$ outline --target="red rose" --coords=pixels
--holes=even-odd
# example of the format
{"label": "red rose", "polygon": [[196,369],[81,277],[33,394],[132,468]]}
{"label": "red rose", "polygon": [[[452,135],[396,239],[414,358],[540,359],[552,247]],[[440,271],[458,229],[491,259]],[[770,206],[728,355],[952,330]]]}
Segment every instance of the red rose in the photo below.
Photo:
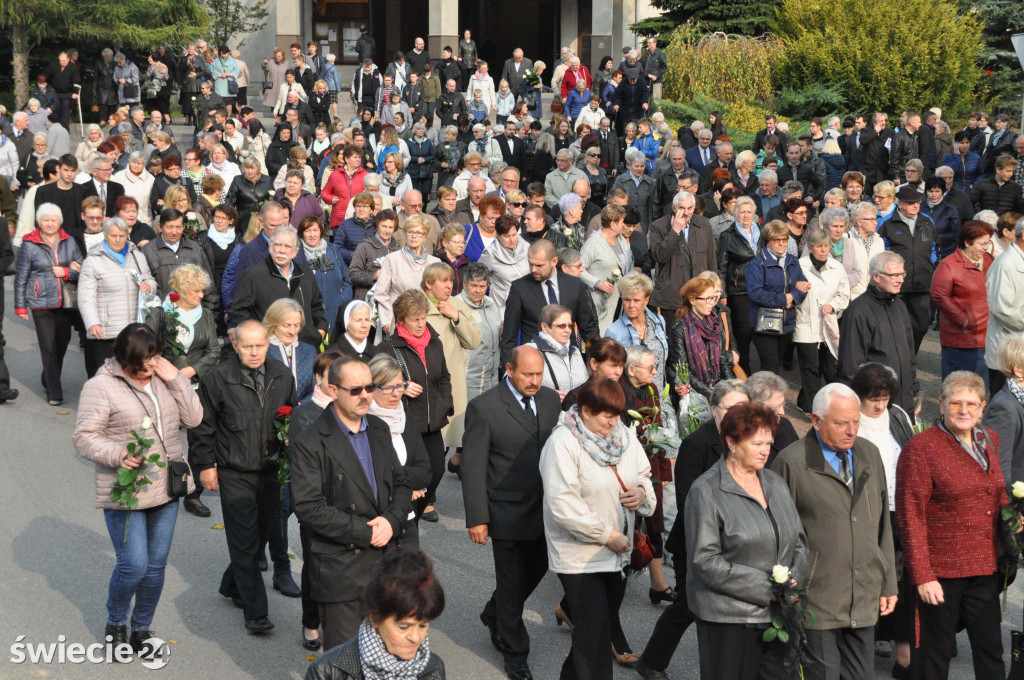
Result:
{"label": "red rose", "polygon": [[291,416],[293,409],[291,406],[282,406],[277,410],[276,415],[277,418],[283,418]]}
{"label": "red rose", "polygon": [[169,297],[169,300],[173,303],[177,303],[180,299],[180,295],[177,293],[170,293],[168,297]]}
{"label": "red rose", "polygon": [[986,76],[991,76],[993,75],[993,71],[991,70],[986,70]]}

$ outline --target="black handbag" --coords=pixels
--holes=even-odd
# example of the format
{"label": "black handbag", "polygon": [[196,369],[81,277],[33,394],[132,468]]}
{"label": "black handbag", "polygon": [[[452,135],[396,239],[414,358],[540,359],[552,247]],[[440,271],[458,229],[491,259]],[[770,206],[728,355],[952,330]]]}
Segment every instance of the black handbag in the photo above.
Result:
{"label": "black handbag", "polygon": [[122,87],[122,93],[125,100],[137,99],[140,93],[138,84],[130,82],[125,82]]}
{"label": "black handbag", "polygon": [[[755,333],[767,335],[782,335],[784,331],[785,319],[785,309],[781,308],[774,308],[758,307],[755,324]],[[784,264],[783,266],[784,282],[783,292],[785,293],[788,288],[788,273]]]}
{"label": "black handbag", "polygon": [[1011,631],[1011,660],[1009,672],[1007,676],[1007,680],[1024,680],[1024,632],[1016,631]]}
{"label": "black handbag", "polygon": [[186,496],[188,492],[188,479],[191,474],[190,467],[186,461],[181,460],[179,461],[169,461],[167,465],[168,481],[168,495],[172,498],[178,498]]}

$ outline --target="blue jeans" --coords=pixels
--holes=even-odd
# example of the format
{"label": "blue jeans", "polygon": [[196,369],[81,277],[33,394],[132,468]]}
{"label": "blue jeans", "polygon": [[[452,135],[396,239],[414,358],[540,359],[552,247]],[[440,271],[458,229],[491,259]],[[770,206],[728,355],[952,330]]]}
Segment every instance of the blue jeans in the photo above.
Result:
{"label": "blue jeans", "polygon": [[985,348],[958,348],[941,346],[941,371],[943,380],[952,372],[962,370],[975,373],[984,380],[986,391],[989,386],[989,370],[984,361]]}
{"label": "blue jeans", "polygon": [[128,620],[128,611],[134,596],[135,605],[131,618],[131,630],[148,630],[152,622],[164,583],[166,563],[172,541],[179,505],[176,499],[163,505],[143,510],[130,511],[118,510],[104,510],[105,521],[116,553],[117,561],[110,580],[107,605],[108,613],[108,625],[125,625]]}

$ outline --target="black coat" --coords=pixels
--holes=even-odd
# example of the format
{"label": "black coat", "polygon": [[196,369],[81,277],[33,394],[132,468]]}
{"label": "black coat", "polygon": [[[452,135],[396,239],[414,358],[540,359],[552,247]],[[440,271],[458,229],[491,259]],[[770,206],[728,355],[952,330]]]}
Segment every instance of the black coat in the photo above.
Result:
{"label": "black coat", "polygon": [[863,162],[860,170],[866,177],[867,185],[864,191],[869,194],[874,185],[889,178],[889,149],[885,147],[886,142],[894,136],[891,129],[884,128],[881,133],[876,132],[872,126],[866,126],[861,132],[861,139],[863,147]]}
{"label": "black coat", "polygon": [[234,326],[250,318],[261,322],[269,306],[278,299],[290,297],[301,305],[304,312],[305,324],[299,334],[299,340],[317,348],[323,340],[318,330],[328,330],[322,296],[312,271],[304,265],[296,261],[291,262],[293,270],[290,281],[286,281],[277,268],[269,254],[261,265],[255,265],[245,270],[237,279],[228,316]]}
{"label": "black coat", "polygon": [[[388,550],[400,547],[412,507],[411,497],[412,491],[405,469],[398,460],[387,424],[374,416],[366,415],[366,435],[368,439],[377,491],[375,497],[366,474],[347,435],[341,429],[333,409],[328,407],[313,425],[292,442],[291,494],[295,514],[309,534],[310,548],[306,558],[310,560],[311,596],[320,603],[346,602],[361,599],[374,567]],[[385,547],[379,548],[371,545],[372,529],[366,522],[383,516],[391,526],[394,535]]]}
{"label": "black coat", "polygon": [[887,249],[899,254],[904,260],[907,275],[902,288],[902,293],[930,293],[932,277],[938,262],[938,233],[930,217],[922,213],[918,215],[915,228],[912,235],[908,224],[897,209],[893,211],[892,216],[878,227],[878,234],[884,239]]}
{"label": "black coat", "polygon": [[467,528],[487,524],[489,536],[496,539],[525,541],[543,537],[543,487],[539,465],[541,452],[560,415],[560,399],[554,390],[543,386],[535,396],[537,412],[536,420],[526,414],[523,404],[516,399],[506,381],[502,380],[499,384],[469,402],[466,412],[466,428],[463,438],[463,490]]}
{"label": "black coat", "polygon": [[[695,391],[706,398],[710,398],[712,389],[717,382],[723,379],[731,379],[735,377],[732,369],[733,363],[726,337],[731,338],[727,328],[723,327],[719,340],[720,357],[718,374],[714,383],[708,384],[702,381],[691,371],[688,384]],[[676,367],[679,363],[688,367],[691,363],[689,353],[685,341],[685,329],[682,321],[677,321],[672,327],[669,333],[667,366]],[[678,382],[675,369],[669,372],[669,379],[675,386]],[[717,309],[712,313],[719,314]]]}
{"label": "black coat", "polygon": [[1009,211],[1020,213],[1024,212],[1024,199],[1021,187],[1013,181],[1007,181],[1000,186],[993,177],[976,182],[970,195],[970,199],[977,211],[989,209],[995,211],[999,216]]}
{"label": "black coat", "polygon": [[725,286],[725,298],[738,294],[747,295],[746,274],[747,267],[756,254],[746,237],[739,232],[739,228],[735,223],[719,235],[717,251],[718,274]]}
{"label": "black coat", "polygon": [[642,105],[649,102],[650,92],[644,78],[638,78],[634,84],[624,78],[616,88],[611,100],[613,104],[620,107],[616,113],[617,119],[628,122],[642,119],[646,114]]}
{"label": "black coat", "polygon": [[409,344],[395,332],[381,346],[384,352],[394,356],[400,363],[406,380],[417,383],[424,388],[419,397],[411,398],[407,396],[403,398],[408,413],[412,415],[420,425],[420,431],[424,434],[440,430],[448,424],[449,419],[454,413],[454,406],[450,373],[447,367],[442,344],[436,332],[431,329],[431,337],[425,351],[426,364]]}
{"label": "black coat", "polygon": [[[684,507],[690,489],[695,481],[721,459],[727,450],[721,439],[714,419],[710,419],[685,438],[680,446],[674,472],[677,507]],[[676,520],[665,544],[665,549],[672,553],[677,572],[681,572],[685,575],[687,562],[684,523]],[[677,573],[677,583],[680,581]]]}
{"label": "black coat", "polygon": [[495,137],[504,162],[520,171],[520,176],[522,176],[525,169],[525,147],[522,139],[514,136],[509,138],[503,134]]}
{"label": "black coat", "polygon": [[859,367],[866,362],[876,362],[891,367],[897,374],[899,394],[891,395],[892,402],[904,409],[907,413],[912,413],[914,408],[914,396],[919,390],[916,372],[916,354],[910,318],[904,302],[896,296],[884,294],[871,283],[864,294],[852,301],[840,320],[840,340],[838,348],[838,377],[848,384]]}
{"label": "black coat", "polygon": [[243,173],[233,178],[225,194],[224,202],[234,207],[238,213],[238,218],[236,222],[236,230],[242,233],[246,230],[252,215],[259,211],[263,203],[271,199],[274,193],[272,178],[267,175],[261,175],[255,183],[251,182]]}
{"label": "black coat", "polygon": [[277,452],[276,430],[273,423],[278,408],[285,405],[294,406],[297,402],[295,382],[290,371],[283,363],[276,361],[265,361],[264,392],[259,396],[244,373],[239,358],[234,354],[201,376],[198,393],[203,409],[203,421],[189,432],[189,462],[194,472],[217,466],[241,472],[257,472],[263,468],[266,455]]}
{"label": "black coat", "polygon": [[[511,284],[506,304],[501,341],[501,362],[505,363],[514,347],[533,341],[539,332],[539,318],[542,308],[548,304],[547,295],[540,282],[535,280],[530,273]],[[590,341],[600,336],[596,315],[587,301],[591,298],[578,278],[558,271],[557,275],[559,304],[569,309],[584,341]],[[573,338],[574,344],[579,339]]]}

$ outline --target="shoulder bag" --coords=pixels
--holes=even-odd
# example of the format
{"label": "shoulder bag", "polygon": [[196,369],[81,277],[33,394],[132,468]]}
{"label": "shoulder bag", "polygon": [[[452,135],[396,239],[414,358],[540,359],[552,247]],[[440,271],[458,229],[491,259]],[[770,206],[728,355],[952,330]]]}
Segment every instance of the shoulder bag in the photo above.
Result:
{"label": "shoulder bag", "polygon": [[[755,332],[764,335],[782,335],[784,331],[785,313],[785,308],[775,308],[759,307],[756,316]],[[788,272],[783,264],[784,284],[783,294],[785,294],[788,284]]]}
{"label": "shoulder bag", "polygon": [[[654,550],[650,540],[644,530],[645,524],[643,518],[639,518],[633,529],[632,543],[633,547],[630,557],[630,562],[627,568],[630,572],[638,573],[644,570],[652,562]],[[610,466],[624,493],[629,491],[619,475],[615,466]]]}
{"label": "shoulder bag", "polygon": [[[192,473],[188,463],[184,460],[170,461],[167,457],[167,450],[159,428],[154,422],[153,430],[160,442],[164,453],[163,457],[166,464],[167,478],[168,482],[167,491],[169,497],[174,499],[186,496],[188,492],[188,478]],[[129,389],[146,411],[145,405],[133,388],[129,384]]]}

